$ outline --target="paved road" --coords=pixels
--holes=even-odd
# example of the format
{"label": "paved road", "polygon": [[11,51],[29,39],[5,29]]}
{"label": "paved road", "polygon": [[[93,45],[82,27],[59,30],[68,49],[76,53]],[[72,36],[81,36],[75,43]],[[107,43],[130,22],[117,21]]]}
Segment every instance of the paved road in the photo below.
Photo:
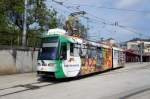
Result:
{"label": "paved road", "polygon": [[79,79],[61,81],[51,80],[44,80],[46,81],[41,80],[37,77],[35,73],[19,74],[14,75],[0,76],[0,99],[150,99],[150,63],[146,63],[142,64],[127,64],[125,68],[123,68],[95,75],[92,76]]}

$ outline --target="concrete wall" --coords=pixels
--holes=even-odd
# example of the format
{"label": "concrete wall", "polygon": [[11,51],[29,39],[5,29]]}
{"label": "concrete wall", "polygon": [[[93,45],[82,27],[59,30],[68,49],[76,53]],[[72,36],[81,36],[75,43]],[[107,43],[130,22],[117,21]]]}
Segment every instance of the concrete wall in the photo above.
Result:
{"label": "concrete wall", "polygon": [[5,74],[21,73],[30,72],[36,71],[36,64],[37,60],[38,50],[33,48],[25,48],[27,49],[19,48],[0,48],[0,75]]}

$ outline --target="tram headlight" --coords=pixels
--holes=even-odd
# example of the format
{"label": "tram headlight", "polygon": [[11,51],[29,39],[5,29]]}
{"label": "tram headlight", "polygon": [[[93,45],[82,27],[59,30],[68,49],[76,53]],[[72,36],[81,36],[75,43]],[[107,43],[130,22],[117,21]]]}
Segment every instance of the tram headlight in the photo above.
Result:
{"label": "tram headlight", "polygon": [[39,66],[41,66],[41,64],[39,63],[36,64]]}
{"label": "tram headlight", "polygon": [[48,66],[52,67],[56,64],[53,63],[49,63]]}

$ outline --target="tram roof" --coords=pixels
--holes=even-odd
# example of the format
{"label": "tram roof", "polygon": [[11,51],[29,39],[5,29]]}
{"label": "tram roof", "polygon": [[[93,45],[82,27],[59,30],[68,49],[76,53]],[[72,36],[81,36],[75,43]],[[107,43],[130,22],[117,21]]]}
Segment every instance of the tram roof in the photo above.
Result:
{"label": "tram roof", "polygon": [[87,40],[80,38],[69,36],[64,36],[70,39],[72,39],[73,42],[71,43],[75,43],[79,44],[88,45],[94,46],[108,48],[112,48],[110,46],[98,43],[93,41]]}
{"label": "tram roof", "polygon": [[111,47],[115,50],[123,51],[123,49],[116,47]]}
{"label": "tram roof", "polygon": [[57,29],[50,29],[47,33],[47,34],[42,37],[45,37],[58,36],[62,37],[71,43],[83,44],[88,45],[100,47],[109,48],[113,48],[115,50],[123,50],[121,48],[113,47],[103,44],[88,40],[87,40],[80,38],[66,35],[67,33],[65,30],[56,28]]}

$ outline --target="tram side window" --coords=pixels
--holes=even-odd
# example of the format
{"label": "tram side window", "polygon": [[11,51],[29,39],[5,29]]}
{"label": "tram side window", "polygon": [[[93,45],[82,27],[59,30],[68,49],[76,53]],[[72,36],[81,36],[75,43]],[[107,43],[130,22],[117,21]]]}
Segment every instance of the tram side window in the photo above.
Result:
{"label": "tram side window", "polygon": [[74,54],[74,44],[72,42],[70,45],[70,55],[73,56]]}
{"label": "tram side window", "polygon": [[70,56],[73,56],[78,57],[80,52],[79,47],[81,45],[71,43],[70,46]]}
{"label": "tram side window", "polygon": [[97,66],[101,66],[102,62],[102,58],[103,60],[102,55],[102,49],[101,48],[97,48]]}
{"label": "tram side window", "polygon": [[60,57],[62,60],[66,60],[67,58],[67,44],[66,43],[62,43],[61,48],[61,53]]}
{"label": "tram side window", "polygon": [[88,58],[92,58],[92,49],[90,49],[90,46],[87,51],[88,55]]}
{"label": "tram side window", "polygon": [[97,54],[96,53],[96,49],[94,48],[92,49],[91,50],[92,58],[96,58]]}
{"label": "tram side window", "polygon": [[80,52],[80,48],[79,50],[80,46],[79,44],[74,44],[74,55],[75,57],[79,57]]}
{"label": "tram side window", "polygon": [[79,49],[79,51],[80,57],[85,58],[87,55],[87,46],[85,45],[81,45]]}
{"label": "tram side window", "polygon": [[96,55],[96,51],[95,47],[90,47],[89,45],[88,50],[88,58],[95,58]]}

